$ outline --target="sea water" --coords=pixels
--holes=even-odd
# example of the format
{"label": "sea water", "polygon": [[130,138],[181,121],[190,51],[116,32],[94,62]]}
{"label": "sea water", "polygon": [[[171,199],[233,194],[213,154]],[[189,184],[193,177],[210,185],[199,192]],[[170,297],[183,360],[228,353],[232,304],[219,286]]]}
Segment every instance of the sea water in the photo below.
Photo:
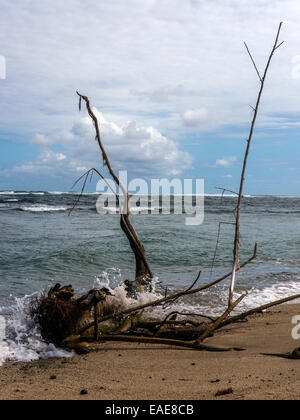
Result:
{"label": "sea water", "polygon": [[[0,264],[0,315],[6,319],[6,340],[0,344],[0,363],[7,359],[28,361],[39,357],[61,356],[66,354],[42,341],[38,327],[30,317],[26,309],[32,295],[47,290],[56,283],[71,284],[80,295],[94,287],[107,286],[113,289],[120,307],[138,304],[135,300],[127,297],[122,284],[125,279],[133,279],[135,263],[129,244],[121,229],[118,215],[100,215],[96,210],[97,194],[84,194],[75,209],[69,214],[78,196],[71,193],[28,192],[0,191],[0,223],[1,227]],[[176,214],[178,209],[171,205],[171,214],[163,214],[160,201],[149,202],[149,214],[132,215],[132,220],[145,246],[150,264],[155,275],[155,282],[152,294],[143,294],[137,297],[139,303],[159,298],[165,294],[188,288],[202,271],[198,285],[205,284],[231,271],[233,253],[234,226],[228,223],[234,222],[234,211],[238,200],[233,196],[205,196],[205,222],[198,226],[185,226],[185,214]],[[239,311],[291,295],[300,293],[300,197],[249,196],[244,199],[241,222],[241,263],[251,257],[255,242],[258,242],[258,258],[238,275],[236,294],[248,291],[248,297],[240,304]],[[200,294],[191,295],[176,302],[176,309],[181,311],[219,315],[227,304],[229,279]],[[155,314],[161,316],[163,311],[167,314],[170,309],[155,308]],[[215,253],[219,227],[222,221],[221,232],[215,259]],[[151,214],[150,208],[159,209],[158,214]]]}

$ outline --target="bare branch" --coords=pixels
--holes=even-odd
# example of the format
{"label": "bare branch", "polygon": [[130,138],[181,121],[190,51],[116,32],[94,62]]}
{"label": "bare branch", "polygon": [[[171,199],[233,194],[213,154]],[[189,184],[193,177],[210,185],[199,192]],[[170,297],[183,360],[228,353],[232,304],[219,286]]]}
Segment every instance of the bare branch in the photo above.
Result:
{"label": "bare branch", "polygon": [[275,49],[276,50],[281,47],[284,43],[286,41],[282,41]]}
{"label": "bare branch", "polygon": [[281,299],[253,309],[236,316],[230,318],[222,323],[219,328],[223,327],[230,324],[244,319],[248,317],[257,313],[261,313],[267,309],[287,303],[294,300],[300,299],[300,294],[299,294],[297,295],[296,295]]}
{"label": "bare branch", "polygon": [[193,343],[179,340],[158,338],[156,337],[143,337],[120,335],[112,335],[104,334],[99,337],[98,342],[105,341],[120,341],[141,343],[158,344],[176,346],[188,348],[200,351],[218,352],[237,351],[242,351],[245,349],[237,348],[227,348],[215,346],[211,346],[200,343]]}
{"label": "bare branch", "polygon": [[234,194],[238,196],[239,194],[239,193],[222,187],[216,187],[216,189],[221,190],[223,191],[223,195],[222,193],[223,196],[225,192],[229,192]]}
{"label": "bare branch", "polygon": [[223,224],[228,225],[233,225],[236,223],[230,222],[220,222],[219,225],[217,239],[216,245],[214,253],[214,255],[212,263],[210,275],[210,279],[211,279],[213,271],[214,266],[215,264],[217,253],[220,240],[221,231],[221,227]]}
{"label": "bare branch", "polygon": [[197,343],[201,343],[215,331],[220,325],[239,304],[247,295],[248,294],[245,294],[240,297],[228,307],[224,314],[215,321],[212,326],[209,327],[201,336],[196,342]]}
{"label": "bare branch", "polygon": [[215,319],[205,315],[193,313],[183,313],[175,311],[167,315],[165,319],[158,325],[155,333],[156,333],[168,322],[169,318],[173,316],[173,315],[190,316],[195,316],[204,318],[210,320],[211,322],[215,322]]}
{"label": "bare branch", "polygon": [[92,168],[89,170],[79,178],[75,182],[72,187],[71,189],[75,188],[75,187],[84,177],[84,182],[82,187],[81,192],[78,198],[74,204],[72,208],[69,212],[69,217],[78,204],[83,195],[89,175],[91,175],[90,181],[91,183],[93,173],[95,172],[96,173],[101,177],[112,192],[116,197],[118,199],[117,193],[113,190],[111,186],[104,177],[97,169],[93,168]]}
{"label": "bare branch", "polygon": [[[229,297],[228,307],[231,307],[233,301],[233,297],[236,279],[236,274],[239,263],[240,235],[240,217],[241,209],[243,198],[243,194],[245,178],[249,153],[252,139],[257,118],[259,108],[264,87],[266,78],[271,62],[273,56],[278,44],[278,41],[282,25],[282,22],[281,22],[278,29],[275,41],[265,68],[264,72],[263,77],[259,75],[261,82],[261,86],[258,95],[256,103],[255,110],[250,129],[250,131],[242,169],[240,185],[238,202],[236,210],[236,221],[235,234],[233,254],[234,255],[233,264],[231,284],[230,288]],[[257,68],[253,60],[246,43],[245,44],[257,71],[258,72]]]}
{"label": "bare branch", "polygon": [[[121,311],[111,314],[104,316],[100,319],[100,323],[106,321],[110,319],[117,318],[128,314],[134,312],[139,311],[148,307],[157,306],[162,304],[170,300],[174,300],[175,298],[179,298],[184,296],[193,294],[198,293],[214,286],[220,283],[232,275],[232,272],[231,272],[211,283],[194,290],[180,292],[165,298],[158,299],[158,300],[134,307],[125,309]],[[252,257],[248,260],[242,264],[240,266],[237,270],[238,271],[246,266],[252,262],[257,258],[257,244],[255,244],[254,251]],[[90,324],[90,325],[84,328],[81,332],[82,332],[91,327],[94,324]]]}
{"label": "bare branch", "polygon": [[261,82],[262,82],[262,78],[259,72],[255,62],[246,43],[245,41],[244,44],[246,48],[252,62],[256,72]]}
{"label": "bare branch", "polygon": [[[192,290],[199,280],[201,276],[202,271],[200,271],[196,279],[193,283],[184,293],[187,293]],[[177,297],[172,300],[169,300],[167,304],[167,305],[164,306],[164,310],[167,306],[168,305],[172,304],[178,299]],[[165,297],[167,297],[166,295]]]}
{"label": "bare branch", "polygon": [[[130,220],[130,197],[125,187],[113,169],[110,161],[102,142],[98,120],[90,105],[90,102],[87,96],[82,95],[78,92],[76,93],[79,97],[80,109],[82,99],[86,104],[86,108],[89,115],[93,122],[96,134],[95,138],[102,153],[103,165],[107,167],[111,176],[122,192],[125,200],[123,211],[121,213],[121,227],[128,239],[136,260],[136,281],[141,284],[144,281],[149,282],[153,276],[144,247],[137,233]],[[84,185],[85,186],[87,180],[85,180]]]}

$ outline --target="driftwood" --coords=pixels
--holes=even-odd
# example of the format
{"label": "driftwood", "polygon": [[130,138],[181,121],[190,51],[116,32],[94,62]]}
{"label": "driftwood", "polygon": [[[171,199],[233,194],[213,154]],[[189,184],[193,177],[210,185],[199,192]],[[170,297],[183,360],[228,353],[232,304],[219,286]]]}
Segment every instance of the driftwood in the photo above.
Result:
{"label": "driftwood", "polygon": [[[81,95],[78,91],[79,101],[79,110],[81,110],[81,104],[83,100],[85,102],[88,113],[92,120],[95,128],[97,142],[101,151],[103,160],[103,166],[106,166],[112,178],[121,190],[125,201],[124,207],[121,211],[120,223],[123,231],[129,241],[132,250],[135,256],[136,264],[136,282],[141,285],[148,285],[153,276],[146,253],[145,249],[137,233],[130,220],[130,197],[127,190],[120,180],[116,173],[112,167],[111,163],[103,144],[100,133],[100,129],[98,120],[90,105],[90,102],[87,96]],[[92,169],[85,174],[85,183],[91,173],[95,172],[100,175],[98,170]]]}
{"label": "driftwood", "polygon": [[[92,309],[94,310],[94,321],[98,322],[99,316],[98,311],[94,309],[101,305],[102,309],[109,310],[106,303],[107,296],[111,295],[110,291],[105,288],[98,290],[92,290],[78,299],[74,298],[74,291],[72,286],[66,286],[62,287],[59,283],[49,290],[48,296],[42,296],[37,299],[33,299],[31,306],[31,314],[38,322],[40,326],[42,336],[45,340],[59,345],[69,336],[78,333],[78,329],[80,325],[82,326],[88,322],[90,322]],[[95,332],[95,338],[98,338]]]}
{"label": "driftwood", "polygon": [[236,209],[235,234],[233,254],[234,258],[233,263],[232,275],[228,307],[232,306],[236,277],[236,273],[238,269],[239,265],[240,236],[240,219],[243,196],[245,177],[250,148],[258,113],[262,95],[264,88],[266,79],[271,62],[273,56],[275,52],[283,43],[278,44],[280,32],[282,26],[282,22],[281,22],[278,29],[274,45],[272,49],[264,71],[263,76],[261,76],[254,61],[252,56],[246,43],[245,45],[260,81],[260,87],[255,107],[252,108],[254,112],[249,135],[247,142],[246,152],[245,153],[242,171],[239,191],[238,196],[238,201]]}
{"label": "driftwood", "polygon": [[[175,319],[155,320],[143,319],[139,313],[119,320],[116,326],[116,321],[108,327],[101,327],[99,320],[92,327],[92,331],[88,335],[86,327],[82,333],[79,328],[83,318],[92,317],[91,311],[96,303],[101,304],[106,301],[107,296],[114,296],[107,289],[93,290],[78,299],[66,296],[66,292],[73,290],[71,286],[62,287],[58,285],[49,291],[48,297],[42,297],[33,307],[33,313],[37,318],[41,326],[42,335],[46,340],[70,349],[74,349],[79,353],[87,353],[92,345],[87,343],[97,343],[105,341],[121,341],[173,345],[197,350],[218,351],[243,350],[239,348],[226,348],[204,345],[203,341],[213,335],[216,330],[272,307],[300,298],[300,294],[270,303],[233,317],[227,318],[245,296],[241,296],[221,317],[211,323],[192,320],[179,320]],[[193,326],[186,327],[187,323]]]}
{"label": "driftwood", "polygon": [[[74,298],[74,291],[71,285],[62,287],[58,284],[49,291],[48,296],[36,300],[32,306],[32,313],[40,324],[43,337],[47,340],[59,345],[84,353],[88,351],[94,343],[101,343],[105,341],[122,341],[126,342],[160,344],[187,348],[195,350],[223,352],[233,350],[244,350],[239,348],[225,348],[207,345],[202,343],[218,330],[228,325],[245,319],[249,316],[275,306],[300,298],[300,295],[290,297],[256,308],[235,316],[229,316],[232,312],[247,295],[240,296],[234,303],[233,298],[237,272],[255,260],[257,256],[257,244],[255,244],[253,256],[241,265],[239,260],[240,242],[240,219],[246,170],[251,143],[266,78],[274,53],[283,44],[278,42],[282,24],[280,23],[276,38],[262,77],[246,44],[245,44],[250,57],[261,84],[258,95],[246,148],[238,196],[236,211],[233,267],[231,272],[206,285],[196,288],[201,272],[191,286],[186,290],[165,297],[143,304],[115,311],[110,304],[114,297],[108,289],[92,290],[80,298]],[[126,285],[126,290],[134,296],[140,290],[139,286],[149,285],[153,277],[144,247],[130,220],[130,198],[128,192],[113,169],[101,139],[98,120],[90,105],[89,98],[77,92],[79,99],[79,110],[83,100],[95,127],[96,137],[102,155],[103,163],[107,168],[112,178],[123,194],[125,201],[124,207],[121,212],[121,227],[129,241],[132,250],[135,256],[136,266],[135,284],[139,287],[133,287],[129,280]],[[213,318],[204,314],[192,314],[171,312],[163,319],[146,319],[142,317],[144,309],[161,305],[165,309],[169,305],[186,296],[202,292],[220,283],[231,276],[228,307],[219,318]],[[89,176],[95,173],[105,179],[98,169],[92,168],[76,182],[84,178],[82,194]],[[298,358],[299,354],[299,348],[290,355],[275,355],[279,357]],[[220,225],[219,227],[217,247],[220,235]],[[178,314],[183,319],[177,319]],[[117,198],[117,193],[113,191]],[[216,256],[215,250],[214,261]]]}
{"label": "driftwood", "polygon": [[300,360],[300,348],[296,348],[292,353],[262,353],[262,355],[267,356],[269,356],[283,358],[291,360]]}
{"label": "driftwood", "polygon": [[[195,342],[186,342],[181,340],[167,339],[160,338],[154,337],[141,337],[121,335],[112,335],[104,334],[100,336],[99,342],[104,341],[114,341],[133,342],[151,344],[160,344],[165,345],[182,347],[189,348],[195,350],[207,351],[214,352],[225,352],[234,350],[235,351],[242,351],[245,349],[234,347],[228,348],[226,347],[212,346],[199,343]],[[83,341],[85,338],[88,342],[88,338],[82,337]]]}
{"label": "driftwood", "polygon": [[282,305],[282,304],[290,302],[294,300],[300,299],[300,294],[298,294],[269,303],[258,307],[227,319],[221,323],[220,327],[223,327],[238,321],[241,321],[252,315],[254,315],[258,313],[261,313],[266,310],[276,306]]}
{"label": "driftwood", "polygon": [[234,302],[230,304],[232,305],[225,311],[223,315],[214,322],[213,323],[200,337],[198,340],[199,343],[203,342],[206,338],[213,334],[213,333],[229,315],[235,308],[246,296],[247,295],[243,295]]}
{"label": "driftwood", "polygon": [[[104,316],[100,321],[101,322],[108,320],[112,318],[116,318],[120,316],[126,315],[132,312],[138,311],[149,307],[154,306],[160,305],[169,301],[181,298],[181,297],[201,292],[210,288],[220,283],[229,277],[232,273],[231,272],[218,279],[211,283],[196,289],[189,290],[177,293],[164,298],[158,299],[158,300],[141,305],[131,308],[126,309],[109,315]],[[240,270],[252,262],[257,258],[257,245],[256,243],[254,250],[253,256],[239,267]]]}

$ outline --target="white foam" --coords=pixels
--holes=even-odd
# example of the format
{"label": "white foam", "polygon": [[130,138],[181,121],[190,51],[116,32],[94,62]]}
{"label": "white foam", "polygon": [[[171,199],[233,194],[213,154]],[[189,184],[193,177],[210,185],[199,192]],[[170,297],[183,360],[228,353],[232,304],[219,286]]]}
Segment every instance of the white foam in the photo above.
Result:
{"label": "white foam", "polygon": [[37,205],[39,204],[35,205],[29,206],[21,206],[21,210],[25,211],[34,212],[49,212],[60,211],[64,211],[68,210],[68,207],[56,206]]}
{"label": "white foam", "polygon": [[27,312],[28,305],[32,298],[38,294],[16,299],[15,304],[11,310],[12,315],[6,317],[6,335],[4,339],[0,340],[0,366],[6,361],[26,362],[41,359],[69,357],[73,354],[57,348],[52,344],[48,344],[44,342],[41,336],[39,328],[35,320],[31,318]]}
{"label": "white foam", "polygon": [[[0,340],[0,365],[8,360],[25,362],[42,358],[50,358],[69,357],[71,354],[57,348],[52,344],[48,344],[43,341],[38,325],[28,314],[26,310],[31,299],[39,294],[17,299],[14,307],[9,311],[13,314],[7,320],[6,336],[4,340]],[[228,299],[228,287],[225,283],[198,294],[187,296],[176,301],[167,306],[158,306],[146,308],[143,313],[143,317],[150,319],[155,317],[162,319],[173,311],[189,314],[203,314],[214,317],[221,315],[226,310]],[[154,278],[151,292],[138,293],[135,298],[128,296],[124,285],[121,271],[117,268],[110,268],[103,272],[95,279],[93,287],[98,288],[107,287],[114,296],[108,298],[115,312],[127,308],[131,308],[163,298],[164,294],[158,287],[159,282],[158,278]],[[282,281],[264,288],[253,288],[248,291],[248,295],[240,304],[235,312],[239,313],[290,296],[300,294],[300,276],[296,275],[293,281],[286,282]],[[235,295],[236,299],[247,290],[240,290]],[[4,309],[0,308],[0,316]],[[298,304],[299,301],[291,301]]]}
{"label": "white foam", "polygon": [[[131,211],[136,213],[141,212],[149,211],[153,212],[161,209],[159,208],[161,207],[130,207],[130,209]],[[116,214],[114,213],[119,213],[120,209],[121,208],[113,207],[103,207],[103,211],[104,210],[111,213]]]}
{"label": "white foam", "polygon": [[0,195],[36,195],[41,196],[45,195],[45,192],[31,192],[27,191],[21,192],[22,191],[17,192],[13,191],[0,191]]}
{"label": "white foam", "polygon": [[[300,294],[300,281],[291,281],[285,283],[281,282],[265,288],[263,289],[253,288],[248,292],[248,296],[247,296],[238,308],[247,310],[250,309],[267,304],[271,302],[275,301],[291,296],[295,295]],[[290,301],[291,304],[299,303],[300,300]]]}

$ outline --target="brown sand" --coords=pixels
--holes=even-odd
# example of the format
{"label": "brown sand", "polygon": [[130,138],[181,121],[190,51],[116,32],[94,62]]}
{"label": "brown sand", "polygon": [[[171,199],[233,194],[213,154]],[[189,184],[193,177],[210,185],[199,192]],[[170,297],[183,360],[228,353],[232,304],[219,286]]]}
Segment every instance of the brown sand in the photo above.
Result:
{"label": "brown sand", "polygon": [[[214,353],[203,352],[166,346],[109,342],[99,345],[99,350],[86,356],[75,356],[69,359],[43,360],[27,363],[8,363],[0,368],[1,399],[41,399],[45,400],[68,399],[150,400],[155,399],[163,400],[236,399],[300,399],[300,360],[289,360],[260,355],[266,352],[276,353],[289,352],[300,346],[300,341],[293,340],[291,336],[292,325],[291,318],[295,315],[300,315],[300,305],[289,305],[276,308],[266,314],[253,317],[246,323],[235,324],[220,332],[214,337],[209,339],[207,343],[225,346],[235,346],[247,348],[245,352]],[[232,387],[234,394],[216,398],[215,393]],[[89,393],[83,396],[79,395],[82,389],[86,389]],[[50,379],[53,375],[57,379]]]}

